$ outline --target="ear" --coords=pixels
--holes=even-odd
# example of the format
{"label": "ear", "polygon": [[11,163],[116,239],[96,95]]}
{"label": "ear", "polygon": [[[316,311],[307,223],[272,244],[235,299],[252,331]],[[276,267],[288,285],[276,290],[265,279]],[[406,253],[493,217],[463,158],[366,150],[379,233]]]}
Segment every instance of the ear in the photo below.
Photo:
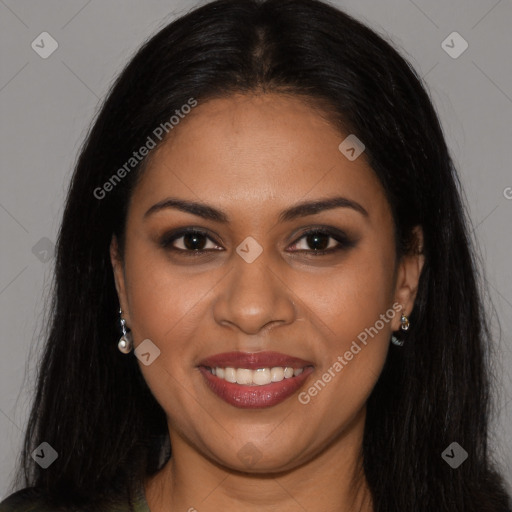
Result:
{"label": "ear", "polygon": [[[396,285],[395,290],[395,301],[402,306],[402,311],[407,317],[412,311],[417,293],[419,280],[424,263],[423,245],[424,247],[423,231],[420,226],[413,227],[413,241],[411,253],[403,256],[398,268]],[[393,326],[392,328],[396,331],[400,329],[400,315],[396,315],[392,322]]]}
{"label": "ear", "polygon": [[128,325],[130,324],[130,316],[126,292],[124,268],[124,263],[120,255],[117,237],[113,235],[110,246],[110,258],[113,269],[115,284],[121,308],[125,319]]}

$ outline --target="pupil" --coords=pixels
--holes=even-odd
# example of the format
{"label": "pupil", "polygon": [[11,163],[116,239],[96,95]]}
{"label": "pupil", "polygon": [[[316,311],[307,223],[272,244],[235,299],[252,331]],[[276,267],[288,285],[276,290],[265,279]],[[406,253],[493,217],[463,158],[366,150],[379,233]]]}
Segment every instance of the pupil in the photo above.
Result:
{"label": "pupil", "polygon": [[[328,240],[329,236],[325,234],[319,233],[315,233],[317,234],[311,234],[307,236],[307,244],[315,250],[323,250],[327,248],[328,246]],[[322,242],[322,237],[324,242],[323,244]],[[320,247],[316,246],[320,244]]]}
{"label": "pupil", "polygon": [[[188,233],[184,235],[184,244],[187,249],[192,250],[202,250],[204,246],[204,239],[203,235],[195,233]],[[203,238],[203,243],[197,241],[200,239]],[[199,247],[196,246],[199,245]]]}

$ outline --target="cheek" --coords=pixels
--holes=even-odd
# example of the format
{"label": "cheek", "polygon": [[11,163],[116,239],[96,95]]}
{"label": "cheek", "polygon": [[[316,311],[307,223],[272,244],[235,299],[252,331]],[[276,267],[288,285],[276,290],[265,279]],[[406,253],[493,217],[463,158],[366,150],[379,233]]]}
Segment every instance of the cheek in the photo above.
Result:
{"label": "cheek", "polygon": [[198,347],[190,340],[203,339],[197,332],[201,323],[201,311],[207,299],[207,292],[214,284],[191,282],[190,278],[173,270],[170,264],[153,250],[145,251],[141,243],[138,249],[134,243],[134,247],[126,261],[126,282],[131,324],[135,347],[145,339],[150,339],[160,350],[159,356],[148,366],[138,363],[144,378],[155,397],[167,413],[171,416],[187,409],[187,398],[190,399],[190,392],[186,388],[186,381],[190,379],[191,371],[195,371],[192,361],[193,356]]}
{"label": "cheek", "polygon": [[200,309],[201,303],[211,286],[208,286],[208,274],[205,272],[205,282],[199,286],[197,278],[193,280],[184,272],[180,269],[176,270],[162,251],[151,247],[143,243],[134,243],[126,260],[127,291],[132,329],[136,338],[149,338],[165,346],[169,339],[173,339],[173,347],[179,350],[180,341],[183,337],[173,335],[192,322]]}
{"label": "cheek", "polygon": [[367,238],[341,262],[327,272],[296,275],[293,284],[290,286],[307,306],[306,313],[330,342],[333,348],[342,349],[359,335],[378,321],[378,331],[384,331],[384,337],[391,332],[391,321],[379,321],[382,315],[392,306],[394,289],[393,273],[394,259],[392,248],[387,244]]}
{"label": "cheek", "polygon": [[332,410],[333,428],[340,415],[355,414],[364,404],[382,370],[388,351],[393,319],[398,313],[392,308],[394,287],[393,276],[394,255],[391,245],[383,243],[379,245],[367,242],[334,271],[320,278],[316,276],[303,282],[301,294],[305,299],[311,322],[323,337],[324,344],[318,352],[321,362],[316,380],[303,397],[303,402],[312,401],[317,407]]}
{"label": "cheek", "polygon": [[190,408],[190,393],[189,384],[192,368],[191,351],[198,349],[191,343],[200,322],[201,301],[205,299],[205,293],[211,286],[198,286],[185,276],[172,270],[172,266],[153,250],[146,250],[140,245],[135,244],[126,261],[126,281],[131,324],[135,347],[145,339],[149,339],[161,350],[159,355],[148,367],[139,361],[139,366],[145,381],[158,402],[170,418],[180,417],[184,411]]}

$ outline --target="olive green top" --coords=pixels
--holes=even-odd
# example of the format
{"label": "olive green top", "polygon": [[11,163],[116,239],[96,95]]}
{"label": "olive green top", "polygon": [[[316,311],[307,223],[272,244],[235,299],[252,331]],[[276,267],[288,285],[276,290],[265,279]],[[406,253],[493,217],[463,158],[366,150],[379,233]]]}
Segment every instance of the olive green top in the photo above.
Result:
{"label": "olive green top", "polygon": [[[12,494],[0,503],[0,512],[55,512],[52,509],[45,505],[42,499],[35,496],[34,488],[26,488]],[[141,484],[134,492],[131,505],[126,501],[113,504],[108,512],[151,512],[147,503],[144,492],[144,488]],[[87,512],[83,511],[73,508],[71,512]]]}

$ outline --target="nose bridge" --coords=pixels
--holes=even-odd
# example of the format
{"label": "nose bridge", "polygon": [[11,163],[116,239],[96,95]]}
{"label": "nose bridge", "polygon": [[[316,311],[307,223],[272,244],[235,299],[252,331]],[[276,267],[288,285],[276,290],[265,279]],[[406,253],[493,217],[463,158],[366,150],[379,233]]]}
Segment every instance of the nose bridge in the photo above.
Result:
{"label": "nose bridge", "polygon": [[[295,316],[294,304],[292,301],[291,292],[277,275],[277,269],[272,269],[269,255],[262,252],[254,259],[234,254],[233,268],[224,284],[214,307],[214,314],[216,322],[224,324],[228,323],[247,333],[257,333],[267,324],[276,322],[285,323],[292,322]],[[248,255],[252,250],[254,255],[254,248],[249,240],[246,245],[242,242],[236,252],[246,249]]]}

